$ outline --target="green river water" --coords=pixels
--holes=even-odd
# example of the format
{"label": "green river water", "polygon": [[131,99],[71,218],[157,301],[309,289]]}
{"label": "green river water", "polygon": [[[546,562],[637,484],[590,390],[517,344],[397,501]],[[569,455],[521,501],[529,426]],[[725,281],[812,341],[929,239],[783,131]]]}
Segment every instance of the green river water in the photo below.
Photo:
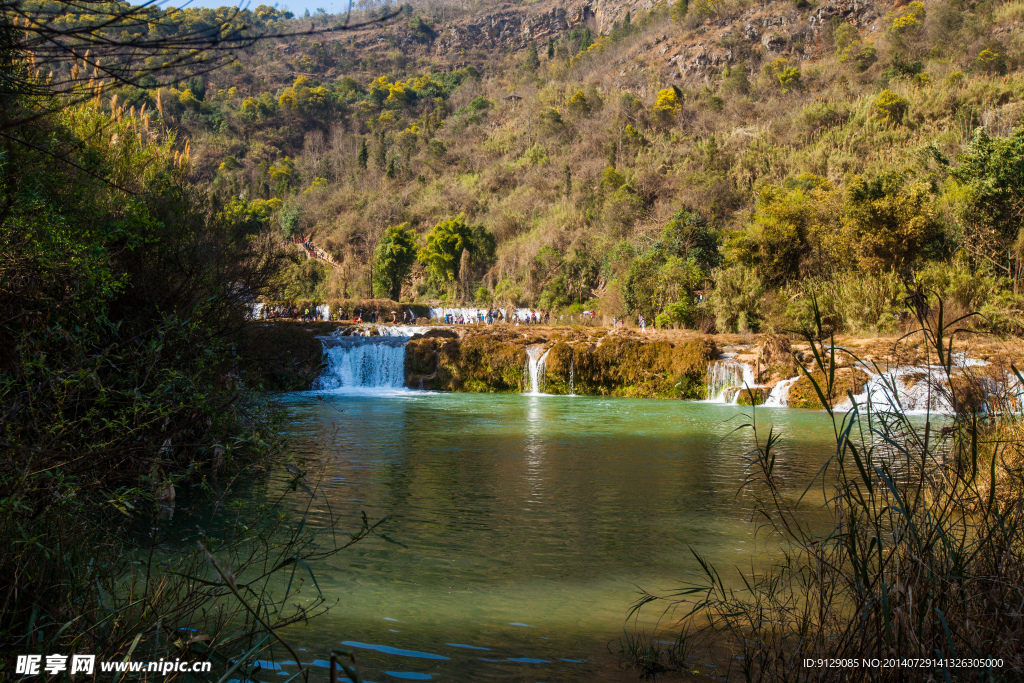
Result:
{"label": "green river water", "polygon": [[[382,529],[394,543],[372,536],[315,567],[317,582],[333,607],[326,615],[288,630],[287,637],[326,679],[328,653],[335,648],[353,649],[362,675],[369,681],[554,681],[637,680],[637,673],[622,668],[619,641],[626,627],[651,629],[661,610],[650,606],[638,624],[625,620],[639,587],[656,592],[677,588],[698,577],[692,549],[713,561],[727,579],[767,551],[750,521],[748,502],[736,494],[753,444],[748,408],[706,403],[573,397],[396,392],[353,396],[302,394],[289,397],[291,451],[309,462],[325,461],[322,491],[307,521],[326,536],[333,518],[339,532],[355,531],[362,510],[372,520],[390,517]],[[777,469],[798,493],[834,449],[831,424],[824,413],[785,409],[757,409],[759,433],[770,425],[783,433]],[[282,680],[297,668],[286,662],[257,676],[261,680]]]}

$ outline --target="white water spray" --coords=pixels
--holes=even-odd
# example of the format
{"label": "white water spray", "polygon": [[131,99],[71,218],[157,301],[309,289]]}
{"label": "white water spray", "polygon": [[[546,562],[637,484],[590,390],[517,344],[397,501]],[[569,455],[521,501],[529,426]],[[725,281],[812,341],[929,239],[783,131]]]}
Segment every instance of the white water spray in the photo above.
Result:
{"label": "white water spray", "polygon": [[402,337],[322,337],[328,362],[328,366],[317,382],[315,388],[319,390],[346,391],[357,391],[361,393],[393,392],[404,388],[405,374],[404,367],[406,339]]}
{"label": "white water spray", "polygon": [[[864,407],[870,406],[871,411],[918,413],[953,414],[953,410],[949,388],[944,370],[936,367],[902,367],[897,369],[885,371],[880,374],[864,368],[870,377],[863,391],[854,397],[858,405]],[[837,409],[848,409],[853,406],[847,399],[837,405]]]}
{"label": "white water spray", "polygon": [[788,407],[789,391],[791,387],[801,376],[797,376],[791,378],[779,381],[773,388],[763,404],[764,407]]}
{"label": "white water spray", "polygon": [[546,365],[546,360],[549,350],[544,350],[543,345],[533,345],[526,348],[527,354],[526,368],[530,384],[530,388],[529,395],[542,395]]}
{"label": "white water spray", "polygon": [[739,362],[732,359],[721,359],[709,364],[707,375],[708,379],[706,393],[708,402],[736,404],[743,389],[757,386],[753,370],[748,364]]}
{"label": "white water spray", "polygon": [[575,397],[574,384],[574,356],[570,356],[570,395]]}

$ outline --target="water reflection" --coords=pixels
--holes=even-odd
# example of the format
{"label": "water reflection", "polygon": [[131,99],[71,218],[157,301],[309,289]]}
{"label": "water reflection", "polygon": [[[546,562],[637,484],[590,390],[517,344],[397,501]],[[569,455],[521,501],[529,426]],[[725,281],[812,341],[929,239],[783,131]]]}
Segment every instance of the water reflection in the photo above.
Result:
{"label": "water reflection", "polygon": [[[721,405],[576,397],[415,394],[387,397],[330,396],[321,402],[307,396],[293,401],[296,455],[327,460],[325,499],[309,517],[327,533],[347,530],[325,528],[331,515],[354,528],[362,510],[372,519],[391,516],[385,531],[393,544],[372,537],[317,568],[317,583],[338,604],[325,617],[293,630],[292,636],[320,660],[344,642],[353,648],[368,679],[416,675],[455,681],[617,680],[622,674],[607,646],[619,636],[637,585],[656,591],[678,587],[696,567],[691,547],[725,568],[748,563],[754,540],[744,496],[736,496],[753,438],[748,430],[735,431],[745,409]],[[765,411],[764,417],[790,437],[780,443],[780,474],[796,492],[831,452],[832,430],[821,414],[798,411]]]}

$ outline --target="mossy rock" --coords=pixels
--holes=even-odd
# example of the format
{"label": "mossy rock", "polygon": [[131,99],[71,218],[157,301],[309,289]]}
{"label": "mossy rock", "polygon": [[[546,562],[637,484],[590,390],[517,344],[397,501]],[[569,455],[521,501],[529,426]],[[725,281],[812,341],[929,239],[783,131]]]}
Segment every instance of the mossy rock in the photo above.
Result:
{"label": "mossy rock", "polygon": [[636,397],[679,398],[704,398],[707,365],[717,354],[717,349],[709,337],[701,337],[674,344],[666,341],[650,342],[630,337],[609,336],[599,342],[570,344],[564,341],[555,342],[549,350],[546,365],[546,392],[551,393],[570,393],[570,374],[576,394]]}
{"label": "mossy rock", "polygon": [[741,388],[739,392],[738,401],[738,405],[749,406],[755,406],[764,404],[770,394],[770,390],[763,387],[751,387],[749,388]]}
{"label": "mossy rock", "polygon": [[515,334],[496,333],[468,334],[460,339],[446,339],[432,336],[409,340],[406,347],[406,384],[411,387],[437,390],[482,393],[523,391],[526,342]]}
{"label": "mossy rock", "polygon": [[[859,368],[838,368],[835,374],[835,381],[830,395],[826,397],[829,401],[831,408],[845,400],[848,392],[855,395],[862,393],[869,379],[868,374]],[[806,375],[802,375],[789,389],[788,407],[821,410],[825,408],[813,386]],[[812,376],[824,394],[826,386],[826,376],[820,371],[815,371]]]}
{"label": "mossy rock", "polygon": [[432,328],[421,334],[416,334],[411,336],[410,339],[434,338],[451,339],[456,339],[460,337],[457,332],[453,330],[441,328]]}
{"label": "mossy rock", "polygon": [[707,365],[719,352],[709,337],[700,337],[674,344],[666,341],[649,341],[628,337],[610,336],[598,342],[568,341],[563,337],[551,342],[535,335],[528,338],[514,332],[496,330],[468,333],[460,339],[417,338],[409,341],[406,354],[406,384],[411,387],[451,391],[485,392],[522,392],[526,385],[526,348],[532,344],[548,343],[544,389],[546,393],[593,395],[674,398],[704,398]]}

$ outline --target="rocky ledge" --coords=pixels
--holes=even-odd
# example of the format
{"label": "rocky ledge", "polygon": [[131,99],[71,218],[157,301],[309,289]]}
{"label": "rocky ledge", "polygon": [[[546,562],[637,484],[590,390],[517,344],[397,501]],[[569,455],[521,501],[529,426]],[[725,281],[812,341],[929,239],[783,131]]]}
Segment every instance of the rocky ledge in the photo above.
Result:
{"label": "rocky ledge", "polygon": [[649,338],[616,330],[498,327],[411,338],[406,348],[406,374],[408,387],[448,391],[483,392],[528,392],[531,388],[530,357],[542,366],[537,387],[545,393],[660,398],[704,399],[707,367],[718,355],[718,348],[710,336],[698,335],[670,340]]}

